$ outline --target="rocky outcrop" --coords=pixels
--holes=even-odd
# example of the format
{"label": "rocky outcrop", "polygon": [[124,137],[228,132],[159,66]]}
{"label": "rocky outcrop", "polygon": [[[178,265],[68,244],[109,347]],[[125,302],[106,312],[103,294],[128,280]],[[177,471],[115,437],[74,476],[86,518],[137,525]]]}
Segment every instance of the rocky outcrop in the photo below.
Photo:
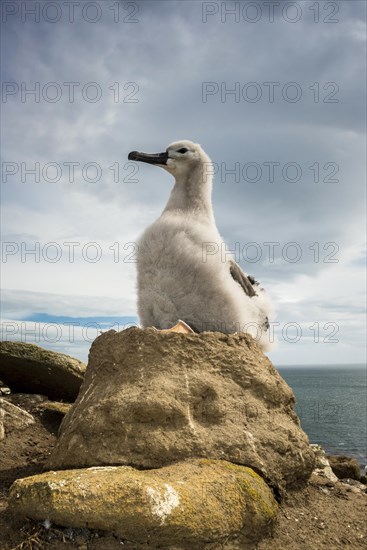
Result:
{"label": "rocky outcrop", "polygon": [[139,468],[160,468],[179,461],[201,457],[224,460],[251,467],[273,486],[282,489],[304,483],[311,473],[316,459],[294,411],[294,397],[292,392],[250,335],[213,333],[192,334],[164,333],[151,329],[130,328],[122,332],[109,331],[96,339],[91,348],[87,372],[77,400],[62,422],[59,440],[47,466],[52,469],[81,468],[90,466],[129,465]]}
{"label": "rocky outcrop", "polygon": [[46,350],[36,345],[20,342],[5,342],[0,342],[0,379],[14,392],[32,393],[43,394],[52,399],[71,402],[75,400],[84,376],[86,367],[84,363],[67,355]]}
{"label": "rocky outcrop", "polygon": [[313,473],[325,479],[333,484],[338,481],[338,479],[331,467],[328,459],[324,450],[320,445],[316,444],[311,444],[311,448],[312,448],[315,454],[315,458],[316,460],[315,465],[315,469]]}
{"label": "rocky outcrop", "polygon": [[0,398],[0,441],[5,439],[6,435],[12,432],[16,431],[18,432],[22,430],[35,423],[33,416],[26,411],[2,398]]}
{"label": "rocky outcrop", "polygon": [[340,479],[348,479],[360,480],[361,475],[359,462],[354,458],[343,456],[328,455],[328,459],[331,467],[335,475]]}
{"label": "rocky outcrop", "polygon": [[13,484],[10,495],[10,505],[16,513],[39,520],[48,520],[60,525],[108,530],[121,537],[139,544],[146,543],[155,548],[202,549],[210,541],[220,543],[231,537],[236,542],[231,548],[253,548],[253,544],[266,534],[276,518],[278,507],[271,491],[260,477],[250,469],[221,461],[197,459],[154,470],[140,471],[128,466],[81,469],[47,473],[19,480]]}

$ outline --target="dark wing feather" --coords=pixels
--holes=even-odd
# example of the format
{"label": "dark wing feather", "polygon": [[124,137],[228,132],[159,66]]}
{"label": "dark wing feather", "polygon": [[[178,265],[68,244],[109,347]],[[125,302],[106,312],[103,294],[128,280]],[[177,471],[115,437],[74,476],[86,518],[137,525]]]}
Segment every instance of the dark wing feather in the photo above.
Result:
{"label": "dark wing feather", "polygon": [[[247,276],[241,269],[237,263],[232,259],[230,262],[230,272],[233,278],[236,282],[240,284],[246,294],[250,297],[256,296],[257,294],[252,286],[259,283],[251,276]],[[269,321],[267,316],[265,316],[263,322],[262,328],[266,331],[269,329]]]}
{"label": "dark wing feather", "polygon": [[253,283],[254,279],[247,276],[245,274],[241,269],[239,265],[232,259],[230,262],[230,272],[234,280],[239,284],[240,284],[246,294],[250,297],[257,295],[253,287]]}

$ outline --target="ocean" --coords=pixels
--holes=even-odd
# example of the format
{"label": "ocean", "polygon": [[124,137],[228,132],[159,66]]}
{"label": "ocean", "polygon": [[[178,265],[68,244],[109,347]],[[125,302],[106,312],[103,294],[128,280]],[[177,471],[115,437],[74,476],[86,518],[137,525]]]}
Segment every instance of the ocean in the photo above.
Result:
{"label": "ocean", "polygon": [[294,392],[296,399],[296,411],[301,421],[302,427],[309,437],[311,443],[316,443],[321,445],[327,454],[344,455],[357,458],[363,472],[367,462],[367,373],[365,365],[346,365],[328,366],[291,366],[277,367],[278,371]]}

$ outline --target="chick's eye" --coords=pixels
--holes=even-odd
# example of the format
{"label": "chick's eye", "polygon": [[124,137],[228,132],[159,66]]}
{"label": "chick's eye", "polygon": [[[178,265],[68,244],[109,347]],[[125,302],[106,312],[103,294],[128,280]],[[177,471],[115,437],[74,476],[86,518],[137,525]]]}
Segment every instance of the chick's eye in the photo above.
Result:
{"label": "chick's eye", "polygon": [[183,154],[187,152],[189,150],[186,148],[182,148],[176,151],[180,153],[181,153]]}

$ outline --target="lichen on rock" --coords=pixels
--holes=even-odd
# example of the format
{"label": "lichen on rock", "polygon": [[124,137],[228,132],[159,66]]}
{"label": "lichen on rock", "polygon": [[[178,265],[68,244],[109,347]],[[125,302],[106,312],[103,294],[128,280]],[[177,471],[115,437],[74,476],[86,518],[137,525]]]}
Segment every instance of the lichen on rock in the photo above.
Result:
{"label": "lichen on rock", "polygon": [[15,513],[42,521],[46,519],[60,525],[108,530],[121,537],[137,543],[184,548],[203,548],[208,541],[221,542],[230,537],[235,538],[242,548],[248,548],[247,544],[255,542],[267,533],[276,519],[278,506],[272,492],[263,480],[251,469],[221,461],[197,459],[179,463],[159,469],[140,471],[130,467],[103,467],[52,472],[18,480],[13,484],[10,495],[10,506]]}

